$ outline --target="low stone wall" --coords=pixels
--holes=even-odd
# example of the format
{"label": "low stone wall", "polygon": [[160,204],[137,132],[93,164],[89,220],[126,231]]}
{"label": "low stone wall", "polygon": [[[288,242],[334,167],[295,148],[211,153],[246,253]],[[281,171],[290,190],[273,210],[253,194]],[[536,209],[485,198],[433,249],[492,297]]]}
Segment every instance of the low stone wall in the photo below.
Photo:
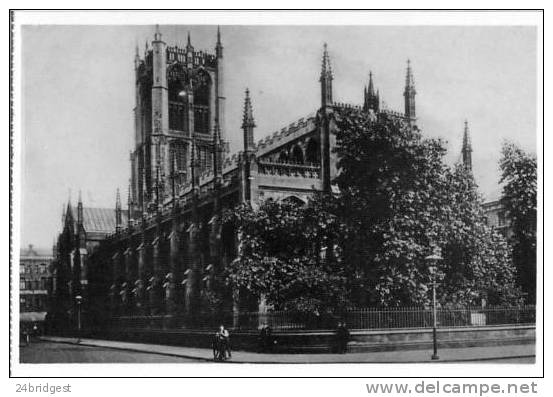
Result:
{"label": "low stone wall", "polygon": [[[448,328],[438,329],[437,335],[439,348],[455,347],[493,346],[515,344],[528,344],[535,343],[535,325],[514,325],[510,326],[491,326]],[[351,337],[347,349],[352,352],[390,351],[399,350],[432,349],[432,329],[386,329],[384,330],[350,330]],[[122,329],[99,332],[83,332],[83,337],[102,338],[139,342],[180,346],[203,347],[210,347],[214,332],[202,330],[183,330]],[[274,332],[275,342],[273,353],[325,353],[332,352],[336,345],[335,333],[332,329],[325,331],[298,331]],[[231,332],[232,349],[236,350],[259,351],[259,341],[257,332],[239,331]]]}

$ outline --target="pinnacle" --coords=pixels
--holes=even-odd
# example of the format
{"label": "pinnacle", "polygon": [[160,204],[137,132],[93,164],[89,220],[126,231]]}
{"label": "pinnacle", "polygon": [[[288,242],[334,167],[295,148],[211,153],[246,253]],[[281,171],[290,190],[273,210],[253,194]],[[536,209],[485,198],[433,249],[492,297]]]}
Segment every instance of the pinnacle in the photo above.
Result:
{"label": "pinnacle", "polygon": [[251,103],[250,95],[249,94],[250,92],[248,88],[247,88],[245,92],[245,95],[244,110],[242,128],[253,127],[255,127],[255,122],[253,116],[253,111]]}
{"label": "pinnacle", "polygon": [[327,44],[325,41],[324,46],[322,65],[321,76],[325,76],[328,75],[332,76],[332,71],[331,67],[330,60],[327,49]]}

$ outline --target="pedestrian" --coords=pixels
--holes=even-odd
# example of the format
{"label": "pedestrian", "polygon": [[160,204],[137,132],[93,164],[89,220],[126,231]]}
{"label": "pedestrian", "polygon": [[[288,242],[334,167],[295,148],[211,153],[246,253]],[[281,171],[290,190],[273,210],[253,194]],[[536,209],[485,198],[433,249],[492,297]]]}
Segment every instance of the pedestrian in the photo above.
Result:
{"label": "pedestrian", "polygon": [[27,327],[24,327],[22,332],[23,334],[23,338],[25,342],[26,346],[29,346],[30,342],[30,333]]}
{"label": "pedestrian", "polygon": [[345,322],[341,321],[337,324],[336,335],[337,352],[341,354],[343,354],[347,352],[347,347],[350,336],[349,330],[347,328]]}
{"label": "pedestrian", "polygon": [[268,324],[263,324],[261,328],[259,338],[259,342],[260,348],[262,352],[271,352],[275,343],[274,339],[272,335],[272,330]]}
{"label": "pedestrian", "polygon": [[221,341],[222,348],[225,356],[228,354],[228,358],[232,358],[231,351],[230,339],[230,335],[229,330],[225,329],[224,325],[220,325],[219,331],[218,334]]}

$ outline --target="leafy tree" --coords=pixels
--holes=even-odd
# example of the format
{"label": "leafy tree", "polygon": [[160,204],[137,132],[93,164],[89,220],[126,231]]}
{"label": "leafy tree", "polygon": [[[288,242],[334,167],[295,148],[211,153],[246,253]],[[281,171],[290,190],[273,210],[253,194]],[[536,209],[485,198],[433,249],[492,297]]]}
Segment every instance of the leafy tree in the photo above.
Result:
{"label": "leafy tree", "polygon": [[537,215],[537,160],[535,155],[528,154],[514,144],[506,142],[503,146],[500,166],[502,173],[500,183],[504,183],[502,202],[509,215],[513,232],[512,240],[513,250],[513,258],[517,271],[517,276],[519,283],[526,294],[528,302],[535,303],[536,281],[536,237]]}
{"label": "leafy tree", "polygon": [[321,253],[330,248],[326,246],[336,239],[340,226],[335,217],[320,211],[315,205],[303,207],[290,202],[277,202],[268,200],[255,210],[248,205],[243,205],[226,213],[224,219],[225,223],[234,225],[238,233],[240,241],[238,256],[226,269],[228,283],[255,296],[264,296],[268,303],[279,309],[294,310],[304,312],[322,312],[345,304],[345,275],[338,260],[322,257]]}
{"label": "leafy tree", "polygon": [[[428,285],[435,276],[440,283],[438,292],[441,303],[462,304],[473,304],[486,297],[494,303],[516,300],[517,292],[513,285],[509,250],[503,239],[484,224],[481,203],[472,176],[462,167],[448,168],[443,161],[445,150],[442,141],[423,138],[419,129],[383,115],[377,120],[371,120],[370,116],[353,109],[343,110],[337,120],[339,129],[337,153],[340,172],[335,181],[340,189],[340,195],[335,199],[338,217],[348,226],[343,242],[344,262],[356,269],[352,273],[358,275],[356,285],[352,285],[352,292],[359,303],[391,306],[429,303]],[[437,275],[430,274],[428,263],[425,259],[434,243],[443,248],[444,259],[439,265]]]}
{"label": "leafy tree", "polygon": [[478,192],[472,173],[461,165],[457,165],[446,173],[450,215],[447,221],[442,242],[444,249],[444,276],[442,284],[442,297],[444,302],[477,304],[484,297],[490,304],[508,304],[517,303],[520,298],[520,291],[515,282],[515,269],[512,263],[511,250],[505,238],[495,230],[486,224],[482,206],[482,199]]}
{"label": "leafy tree", "polygon": [[[370,306],[428,305],[430,301],[429,285],[433,279],[439,281],[438,295],[443,305],[476,304],[484,298],[493,304],[518,302],[519,292],[515,285],[510,249],[504,238],[485,224],[481,205],[482,201],[471,173],[462,166],[448,167],[443,160],[446,150],[441,140],[425,139],[417,128],[381,114],[376,121],[368,114],[352,109],[343,109],[337,115],[338,132],[336,153],[340,172],[335,181],[341,192],[337,195],[315,195],[306,206],[298,206],[291,203],[268,201],[255,210],[248,206],[242,206],[226,213],[225,222],[238,229],[241,243],[238,257],[227,269],[227,282],[258,297],[262,295],[278,309],[291,309],[306,312],[320,312],[342,308],[349,305]],[[432,252],[432,245],[441,246],[444,260],[439,263],[435,274],[431,273],[426,257]]]}

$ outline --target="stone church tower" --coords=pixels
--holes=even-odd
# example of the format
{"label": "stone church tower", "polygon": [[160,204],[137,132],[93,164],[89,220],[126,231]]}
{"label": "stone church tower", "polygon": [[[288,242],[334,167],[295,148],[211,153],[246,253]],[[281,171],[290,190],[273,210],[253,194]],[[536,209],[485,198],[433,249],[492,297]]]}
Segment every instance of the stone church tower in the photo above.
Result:
{"label": "stone church tower", "polygon": [[[179,188],[190,182],[193,174],[199,175],[212,170],[214,165],[223,161],[226,150],[224,115],[223,49],[219,28],[214,54],[195,50],[188,35],[186,47],[167,46],[157,26],[150,49],[147,42],[142,59],[137,48],[135,58],[135,144],[131,154],[130,218],[135,219],[162,206]],[[222,158],[216,159],[219,143],[224,147]],[[193,140],[196,146],[195,159],[192,163]]]}

